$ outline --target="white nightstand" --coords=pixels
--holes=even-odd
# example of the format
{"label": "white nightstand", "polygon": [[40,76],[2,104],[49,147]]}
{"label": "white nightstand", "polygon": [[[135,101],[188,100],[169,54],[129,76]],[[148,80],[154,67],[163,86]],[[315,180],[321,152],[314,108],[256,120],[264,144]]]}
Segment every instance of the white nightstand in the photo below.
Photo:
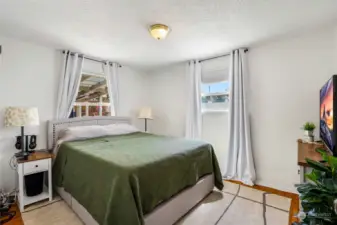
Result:
{"label": "white nightstand", "polygon": [[[23,160],[19,159],[17,161],[18,164],[17,169],[19,184],[19,190],[18,199],[20,211],[24,213],[24,206],[40,201],[47,199],[52,202],[52,162],[53,154],[43,151],[37,151],[29,156],[27,160]],[[26,195],[25,187],[24,176],[39,173],[44,171],[44,176],[43,189],[42,193],[38,195],[30,197]],[[44,184],[46,184],[45,179],[48,178],[48,187]]]}

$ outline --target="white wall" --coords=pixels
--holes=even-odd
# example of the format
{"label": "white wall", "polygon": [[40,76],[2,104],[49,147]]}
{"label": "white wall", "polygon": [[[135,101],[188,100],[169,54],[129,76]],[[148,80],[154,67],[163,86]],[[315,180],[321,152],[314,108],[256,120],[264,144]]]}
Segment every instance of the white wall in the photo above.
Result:
{"label": "white wall", "polygon": [[250,49],[249,53],[250,81],[251,85],[250,98],[253,149],[258,178],[263,185],[275,187],[286,190],[294,190],[293,185],[299,181],[297,170],[297,139],[302,137],[303,131],[299,128],[307,121],[312,121],[319,126],[319,91],[321,87],[332,75],[337,73],[337,62],[335,56],[337,49],[335,43],[337,37],[332,28],[324,28],[296,36],[259,45]]}
{"label": "white wall", "polygon": [[0,103],[0,188],[8,189],[13,187],[15,183],[14,176],[15,172],[11,170],[8,164],[10,157],[17,152],[14,147],[15,137],[20,134],[20,127],[11,127],[9,128],[3,127],[3,117],[4,109],[8,106],[38,106],[41,123],[40,127],[32,128],[26,128],[26,134],[38,134],[38,148],[46,148],[46,121],[53,118],[55,111],[56,91],[58,82],[57,73],[60,63],[60,58],[56,51],[48,48],[32,44],[5,38],[0,38],[0,45],[2,45],[2,52],[0,66],[0,94],[1,98]]}
{"label": "white wall", "polygon": [[149,74],[148,77],[149,105],[153,108],[154,114],[154,120],[149,122],[149,127],[150,131],[159,134],[174,136],[184,136],[185,120],[186,107],[185,80],[184,72],[185,68],[185,64],[178,64],[172,67],[167,67]]}
{"label": "white wall", "polygon": [[[12,155],[17,152],[14,147],[15,140],[14,136],[20,135],[20,127],[8,128],[3,126],[3,117],[4,109],[9,106],[38,106],[41,122],[39,127],[31,128],[26,128],[26,134],[38,134],[38,149],[42,149],[46,147],[46,125],[47,121],[54,118],[60,70],[62,63],[62,56],[60,52],[54,49],[30,43],[4,37],[0,37],[0,45],[2,45],[2,54],[0,57],[0,159],[0,189],[10,190],[15,187],[15,172],[10,169],[8,162]],[[124,66],[120,70],[120,100],[121,116],[132,116],[135,123],[140,126],[140,121],[135,119],[137,109],[146,103],[142,103],[145,99],[143,76],[130,68]]]}
{"label": "white wall", "polygon": [[119,105],[120,109],[119,110],[120,116],[130,116],[134,125],[140,129],[144,129],[144,125],[142,120],[137,119],[138,113],[141,107],[148,105],[148,94],[147,83],[145,77],[141,72],[126,66],[119,69],[119,93],[120,101]]}
{"label": "white wall", "polygon": [[[299,182],[297,162],[297,147],[296,140],[302,137],[302,132],[300,128],[305,121],[312,121],[318,124],[319,89],[330,76],[337,72],[337,29],[330,27],[312,31],[295,36],[287,37],[253,46],[248,53],[250,72],[250,87],[248,91],[251,111],[252,137],[254,155],[258,179],[257,183],[263,185],[290,191],[295,191],[294,184]],[[152,128],[154,132],[183,137],[185,120],[185,84],[184,75],[185,71],[183,65],[177,65],[152,72],[148,78],[151,85],[150,91],[151,101],[154,111],[159,116],[153,121]],[[221,165],[224,164],[228,139],[228,114],[224,113],[203,114],[203,138],[211,142],[214,146]]]}

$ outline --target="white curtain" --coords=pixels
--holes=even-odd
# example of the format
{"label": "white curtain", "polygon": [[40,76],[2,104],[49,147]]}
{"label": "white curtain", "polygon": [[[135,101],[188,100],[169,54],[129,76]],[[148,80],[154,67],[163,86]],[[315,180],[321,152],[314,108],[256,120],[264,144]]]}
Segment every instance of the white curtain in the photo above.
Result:
{"label": "white curtain", "polygon": [[111,116],[115,116],[119,115],[118,111],[119,107],[119,87],[118,82],[119,84],[118,77],[118,65],[117,63],[107,62],[106,63],[104,70],[108,86],[108,92],[110,100],[111,110]]}
{"label": "white curtain", "polygon": [[72,53],[68,51],[64,54],[62,73],[60,77],[58,96],[58,100],[56,114],[56,118],[59,119],[68,118],[71,112],[78,93],[78,91],[80,84],[83,65],[83,56],[80,56],[76,53]]}
{"label": "white curtain", "polygon": [[187,93],[187,109],[186,122],[185,137],[187,138],[196,139],[201,138],[202,121],[201,108],[201,67],[199,61],[190,61],[188,64],[186,75],[187,73],[187,89],[186,87]]}
{"label": "white curtain", "polygon": [[231,55],[230,78],[229,77],[230,86],[229,121],[229,141],[228,154],[226,158],[224,179],[232,179],[240,181],[248,185],[253,185],[256,178],[254,163],[252,154],[250,130],[246,92],[247,88],[247,75],[246,55],[243,49],[232,51]]}

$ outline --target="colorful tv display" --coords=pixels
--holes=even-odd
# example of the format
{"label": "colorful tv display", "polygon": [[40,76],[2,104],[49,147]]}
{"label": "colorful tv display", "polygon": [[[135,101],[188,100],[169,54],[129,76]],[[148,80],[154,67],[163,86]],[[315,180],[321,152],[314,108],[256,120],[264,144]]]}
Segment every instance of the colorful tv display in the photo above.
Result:
{"label": "colorful tv display", "polygon": [[335,148],[336,134],[335,136],[334,126],[335,120],[334,116],[334,112],[335,94],[334,95],[336,80],[337,76],[335,75],[330,79],[329,79],[321,89],[320,92],[320,137],[325,144],[329,150],[335,154],[336,153]]}

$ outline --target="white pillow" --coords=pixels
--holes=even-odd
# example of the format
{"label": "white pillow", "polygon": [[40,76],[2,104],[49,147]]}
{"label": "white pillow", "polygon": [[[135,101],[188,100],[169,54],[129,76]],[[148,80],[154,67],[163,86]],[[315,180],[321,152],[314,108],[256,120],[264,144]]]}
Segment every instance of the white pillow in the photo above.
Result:
{"label": "white pillow", "polygon": [[111,135],[117,135],[138,132],[139,130],[133,126],[132,126],[128,124],[112,124],[110,125],[101,126],[99,125],[83,126],[69,127],[64,130],[61,131],[59,135],[59,139],[60,143],[64,141],[84,140],[85,139],[99,137]]}
{"label": "white pillow", "polygon": [[96,125],[92,125],[90,126],[83,126],[69,127],[64,130],[60,132],[59,139],[61,139],[63,141],[67,141],[80,140],[84,139],[91,138],[99,137],[108,135],[106,129],[102,126]]}
{"label": "white pillow", "polygon": [[139,130],[133,126],[128,124],[113,124],[109,125],[106,125],[104,126],[107,132],[107,135],[115,135],[126,134],[130,133],[139,132]]}

